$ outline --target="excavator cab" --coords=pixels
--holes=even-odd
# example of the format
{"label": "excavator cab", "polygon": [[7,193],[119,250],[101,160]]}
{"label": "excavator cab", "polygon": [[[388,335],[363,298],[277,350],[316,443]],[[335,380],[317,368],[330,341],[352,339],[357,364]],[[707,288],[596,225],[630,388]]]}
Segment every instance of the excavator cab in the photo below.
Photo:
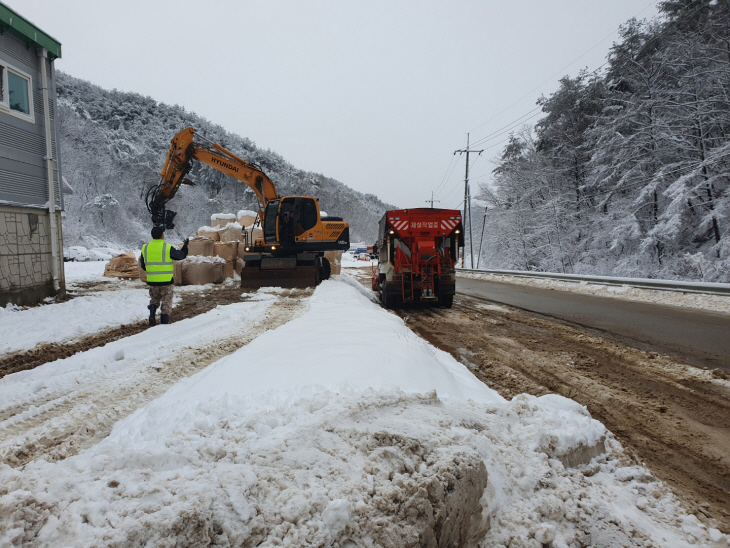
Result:
{"label": "excavator cab", "polygon": [[286,248],[300,246],[318,239],[314,230],[319,221],[318,209],[315,199],[310,197],[285,197],[280,199],[271,201],[267,204],[264,215],[264,244],[269,245],[276,245]]}

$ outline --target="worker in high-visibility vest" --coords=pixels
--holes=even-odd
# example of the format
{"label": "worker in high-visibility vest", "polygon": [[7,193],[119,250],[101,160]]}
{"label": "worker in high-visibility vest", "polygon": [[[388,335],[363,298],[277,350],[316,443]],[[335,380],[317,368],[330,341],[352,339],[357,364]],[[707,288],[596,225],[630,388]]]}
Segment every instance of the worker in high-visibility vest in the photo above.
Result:
{"label": "worker in high-visibility vest", "polygon": [[143,246],[140,264],[147,274],[147,283],[149,287],[150,303],[148,307],[150,312],[149,325],[153,327],[156,323],[155,319],[156,309],[160,308],[160,322],[168,325],[170,314],[172,309],[173,289],[174,260],[182,260],[186,258],[188,253],[188,240],[186,239],[181,249],[178,249],[164,241],[164,227],[156,226],[151,231],[152,240]]}

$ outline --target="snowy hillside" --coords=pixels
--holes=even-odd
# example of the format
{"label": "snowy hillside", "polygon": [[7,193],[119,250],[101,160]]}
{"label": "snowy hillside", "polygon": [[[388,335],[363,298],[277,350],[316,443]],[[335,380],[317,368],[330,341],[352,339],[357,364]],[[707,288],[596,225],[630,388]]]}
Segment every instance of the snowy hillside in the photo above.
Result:
{"label": "snowy hillside", "polygon": [[[350,223],[352,240],[375,241],[378,220],[389,206],[373,195],[356,192],[340,182],[320,174],[300,171],[273,151],[259,149],[250,139],[233,134],[179,106],[171,106],[137,94],[105,90],[90,83],[59,72],[57,78],[59,120],[63,173],[74,188],[74,194],[65,197],[64,236],[66,245],[139,247],[149,236],[150,219],[144,203],[144,196],[148,188],[156,183],[172,137],[180,130],[192,126],[203,135],[224,145],[246,160],[259,164],[273,180],[281,195],[310,195],[319,198],[322,209],[332,215],[341,216]],[[176,229],[181,239],[208,222],[212,213],[237,211],[241,209],[259,210],[255,196],[247,187],[203,165],[193,171],[196,187],[184,187],[170,204],[171,209],[179,212],[176,222]]]}
{"label": "snowy hillside", "polygon": [[[289,546],[293,547],[540,546],[727,546],[727,537],[681,509],[673,495],[645,469],[626,459],[614,437],[576,402],[556,395],[501,397],[450,356],[413,334],[400,318],[380,308],[358,282],[344,274],[324,283],[306,298],[289,299],[289,291],[271,288],[241,295],[240,301],[167,326],[160,325],[103,346],[0,379],[0,544],[4,546]],[[101,280],[101,263],[69,264],[69,283],[75,287],[101,282],[89,296],[44,307],[47,323],[70,323],[66,334],[37,332],[34,309],[0,309],[0,326],[35,332],[14,344],[16,348],[81,336],[87,325],[85,313],[106,298],[124,318],[133,317],[146,290],[139,281]],[[189,377],[209,350],[238,338],[247,340]],[[63,432],[68,432],[72,442],[52,443]],[[373,352],[374,340],[388,352]],[[288,308],[289,318],[277,321]]]}

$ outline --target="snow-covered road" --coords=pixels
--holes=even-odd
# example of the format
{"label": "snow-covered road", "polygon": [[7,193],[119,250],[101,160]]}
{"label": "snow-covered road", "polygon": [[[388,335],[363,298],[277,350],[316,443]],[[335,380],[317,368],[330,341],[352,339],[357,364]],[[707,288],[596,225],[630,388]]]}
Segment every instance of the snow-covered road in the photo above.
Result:
{"label": "snow-covered road", "polygon": [[[392,546],[579,546],[727,546],[727,537],[683,512],[670,493],[644,469],[626,460],[610,433],[575,402],[555,395],[516,397],[507,402],[448,355],[416,336],[398,317],[379,308],[356,281],[344,275],[322,284],[309,299],[294,300],[285,292],[258,292],[239,302],[169,326],[159,326],[91,351],[0,379],[0,545],[55,546]],[[57,451],[42,445],[57,433],[95,425],[104,433],[86,436]],[[17,324],[34,321],[26,311],[9,312]],[[19,447],[33,458],[18,458]],[[116,422],[109,436],[104,429]]]}

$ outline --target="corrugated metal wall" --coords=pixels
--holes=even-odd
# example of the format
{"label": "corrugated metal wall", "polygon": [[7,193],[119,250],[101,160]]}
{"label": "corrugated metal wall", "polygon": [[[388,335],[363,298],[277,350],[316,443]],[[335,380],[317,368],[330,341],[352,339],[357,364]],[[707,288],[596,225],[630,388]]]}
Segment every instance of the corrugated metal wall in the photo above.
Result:
{"label": "corrugated metal wall", "polygon": [[[48,188],[45,155],[45,144],[44,109],[41,87],[41,67],[46,61],[39,57],[34,46],[29,47],[20,39],[10,32],[4,32],[0,37],[0,59],[30,75],[32,79],[32,97],[35,119],[32,123],[4,112],[0,111],[0,201],[10,204],[37,207],[43,207],[48,201]],[[47,67],[51,97],[48,106],[52,127],[52,143],[54,162],[54,182],[57,208],[63,209],[63,197],[60,184],[61,171],[55,139],[57,134],[54,112],[55,89],[52,69]]]}

